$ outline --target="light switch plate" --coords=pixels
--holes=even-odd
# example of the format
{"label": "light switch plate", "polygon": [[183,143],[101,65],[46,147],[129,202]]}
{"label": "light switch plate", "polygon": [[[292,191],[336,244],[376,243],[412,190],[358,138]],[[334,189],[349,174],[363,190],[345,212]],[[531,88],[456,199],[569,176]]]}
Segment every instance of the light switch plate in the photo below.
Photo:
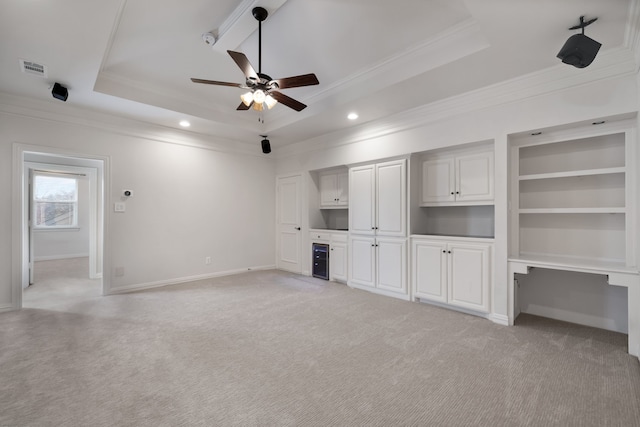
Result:
{"label": "light switch plate", "polygon": [[114,205],[114,211],[117,212],[125,212],[126,208],[126,207],[125,203],[116,202]]}

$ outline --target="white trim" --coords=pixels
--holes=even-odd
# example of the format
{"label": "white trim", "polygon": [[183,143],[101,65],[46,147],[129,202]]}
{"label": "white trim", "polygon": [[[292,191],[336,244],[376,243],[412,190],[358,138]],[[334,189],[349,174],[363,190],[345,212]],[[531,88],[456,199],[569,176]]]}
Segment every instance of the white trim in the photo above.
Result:
{"label": "white trim", "polygon": [[488,319],[497,324],[499,324],[505,326],[509,326],[509,320],[508,316],[494,313],[493,313],[489,315]]}
{"label": "white trim", "polygon": [[393,297],[402,300],[407,301],[411,301],[409,293],[399,293],[369,286],[356,284],[352,282],[346,281],[348,286],[353,289],[366,291],[371,293],[388,297]]}
{"label": "white trim", "polygon": [[197,275],[145,283],[134,284],[116,287],[110,289],[107,295],[114,295],[142,290],[168,286],[221,277],[245,273],[250,271],[265,270],[271,270],[276,269],[276,265],[268,265],[264,266],[260,266],[230,270],[207,274]]}
{"label": "white trim", "polygon": [[42,256],[38,256],[34,258],[34,261],[42,261],[61,260],[65,259],[82,258],[87,258],[89,257],[89,253],[82,253],[78,254],[74,254],[54,255]]}

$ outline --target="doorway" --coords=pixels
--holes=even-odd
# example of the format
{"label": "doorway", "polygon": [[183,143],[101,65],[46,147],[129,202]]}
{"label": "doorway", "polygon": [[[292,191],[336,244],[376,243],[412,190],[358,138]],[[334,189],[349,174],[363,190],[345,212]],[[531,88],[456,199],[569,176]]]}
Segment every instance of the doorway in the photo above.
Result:
{"label": "doorway", "polygon": [[[44,284],[40,290],[45,291],[36,298],[42,300],[45,295],[52,297],[86,294],[87,290],[101,296],[106,294],[106,282],[103,277],[105,237],[105,204],[107,159],[63,153],[14,144],[14,192],[22,202],[14,206],[14,224],[13,241],[14,265],[18,274],[14,274],[13,305],[16,309],[22,308],[26,300],[31,307],[31,296],[25,298],[28,286],[36,280]],[[65,183],[77,183],[77,199],[60,200],[34,195],[34,181],[36,177],[56,178]],[[56,293],[55,288],[49,285],[55,282],[78,285],[83,280],[88,287],[65,288]],[[56,228],[56,216],[61,225]],[[63,191],[68,197],[68,187]],[[45,213],[58,212],[53,216]],[[76,222],[82,217],[82,223]]]}

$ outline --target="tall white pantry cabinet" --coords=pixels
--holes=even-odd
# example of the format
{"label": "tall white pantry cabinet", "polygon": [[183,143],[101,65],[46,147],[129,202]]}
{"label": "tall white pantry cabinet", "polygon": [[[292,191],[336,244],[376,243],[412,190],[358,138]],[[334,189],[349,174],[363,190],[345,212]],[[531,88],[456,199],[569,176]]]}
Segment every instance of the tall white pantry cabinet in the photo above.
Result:
{"label": "tall white pantry cabinet", "polygon": [[349,251],[348,260],[349,286],[408,300],[409,296],[407,281],[407,163],[406,158],[379,163],[353,167],[349,169]]}

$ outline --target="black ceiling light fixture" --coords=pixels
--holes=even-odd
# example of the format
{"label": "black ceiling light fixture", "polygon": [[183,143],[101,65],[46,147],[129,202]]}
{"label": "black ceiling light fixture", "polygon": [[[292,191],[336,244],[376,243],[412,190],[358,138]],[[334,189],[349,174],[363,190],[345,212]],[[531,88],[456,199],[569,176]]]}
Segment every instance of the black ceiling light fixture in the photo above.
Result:
{"label": "black ceiling light fixture", "polygon": [[601,46],[600,43],[588,37],[584,33],[584,28],[597,20],[599,18],[594,18],[585,22],[584,16],[580,16],[580,24],[579,24],[568,29],[571,30],[581,29],[582,33],[573,35],[567,40],[557,56],[564,63],[580,68],[584,68],[591,64],[595,58]]}
{"label": "black ceiling light fixture", "polygon": [[241,52],[227,51],[232,58],[245,75],[246,80],[244,84],[240,84],[192,78],[192,82],[213,85],[238,87],[249,90],[239,97],[243,100],[236,110],[247,110],[252,107],[258,111],[263,111],[266,106],[269,110],[279,102],[297,111],[303,110],[306,105],[278,91],[278,89],[282,89],[316,85],[320,83],[314,73],[277,79],[273,79],[269,76],[262,73],[261,64],[262,42],[261,25],[268,15],[267,10],[261,7],[256,7],[252,9],[253,16],[258,22],[258,34],[259,40],[258,53],[258,71],[257,73],[245,55]]}

